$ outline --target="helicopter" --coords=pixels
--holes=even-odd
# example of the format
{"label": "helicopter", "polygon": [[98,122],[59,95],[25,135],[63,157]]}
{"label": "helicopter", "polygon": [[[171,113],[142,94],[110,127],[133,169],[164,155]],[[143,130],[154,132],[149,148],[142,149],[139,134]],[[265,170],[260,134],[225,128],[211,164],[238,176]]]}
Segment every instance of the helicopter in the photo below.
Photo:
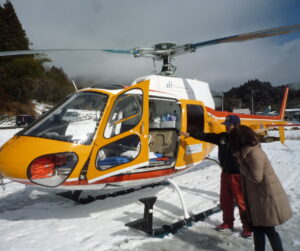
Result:
{"label": "helicopter", "polygon": [[[225,131],[225,127],[221,124],[231,112],[216,111],[214,102],[208,83],[197,80],[179,78],[174,75],[176,68],[172,62],[176,56],[195,52],[199,48],[223,43],[238,42],[290,33],[300,31],[300,24],[296,24],[216,39],[202,42],[179,45],[167,42],[157,44],[150,48],[135,47],[129,50],[101,49],[51,49],[8,51],[0,52],[0,56],[12,56],[49,53],[63,51],[85,51],[128,54],[138,57],[146,57],[163,62],[160,74],[146,76],[138,78],[128,85],[95,86],[79,90],[67,97],[56,106],[19,132],[0,148],[0,175],[26,185],[73,191],[92,190],[110,190],[127,187],[132,187],[159,182],[183,173],[203,161],[213,149],[215,145],[188,137],[180,136],[180,132],[189,132],[195,128],[201,131],[219,133]],[[269,116],[238,114],[242,124],[249,126],[258,133],[263,133],[275,127],[279,129],[281,143],[285,140],[283,126],[288,125],[284,118],[284,113],[287,100],[288,88],[284,94],[280,112],[277,116]]]}

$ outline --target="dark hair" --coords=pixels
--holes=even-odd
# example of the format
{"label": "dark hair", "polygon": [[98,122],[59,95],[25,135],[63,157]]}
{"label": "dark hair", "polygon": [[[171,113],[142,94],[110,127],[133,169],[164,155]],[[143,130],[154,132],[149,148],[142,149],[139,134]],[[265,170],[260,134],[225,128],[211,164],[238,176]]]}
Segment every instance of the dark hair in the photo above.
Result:
{"label": "dark hair", "polygon": [[229,134],[229,140],[233,151],[239,151],[243,148],[249,146],[254,146],[258,144],[259,142],[255,132],[249,127],[244,125],[241,125],[241,126],[233,128]]}

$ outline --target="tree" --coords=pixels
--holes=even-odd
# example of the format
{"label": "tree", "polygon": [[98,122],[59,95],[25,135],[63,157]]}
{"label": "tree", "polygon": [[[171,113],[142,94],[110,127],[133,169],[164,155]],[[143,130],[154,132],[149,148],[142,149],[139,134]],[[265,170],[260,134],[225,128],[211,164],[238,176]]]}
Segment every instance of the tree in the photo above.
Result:
{"label": "tree", "polygon": [[[252,108],[252,94],[253,96],[253,104],[255,112],[264,111],[267,107],[271,105],[272,110],[279,111],[284,91],[287,85],[282,85],[277,87],[273,87],[270,82],[263,82],[256,79],[254,80],[249,80],[241,86],[230,89],[229,91],[224,93],[224,102],[225,110],[231,111],[235,108]],[[296,100],[299,100],[299,94],[297,97],[297,91],[290,88],[289,94],[288,101],[287,105],[295,106]]]}
{"label": "tree", "polygon": [[4,4],[4,8],[0,7],[0,19],[1,19],[0,23],[2,30],[1,28],[0,46],[0,50],[4,51],[7,50],[24,50],[29,49],[29,41],[24,30],[23,29],[12,4],[9,0]]}
{"label": "tree", "polygon": [[[0,57],[0,112],[5,112],[18,113],[18,112],[34,114],[33,106],[31,102],[33,98],[37,99],[42,102],[44,101],[56,103],[57,102],[72,91],[72,86],[63,70],[53,67],[46,70],[43,64],[50,61],[48,58],[39,56],[27,55],[21,55],[23,56],[9,57]],[[19,50],[25,50],[29,49],[30,42],[26,35],[18,18],[11,2],[7,1],[0,9],[0,51]]]}

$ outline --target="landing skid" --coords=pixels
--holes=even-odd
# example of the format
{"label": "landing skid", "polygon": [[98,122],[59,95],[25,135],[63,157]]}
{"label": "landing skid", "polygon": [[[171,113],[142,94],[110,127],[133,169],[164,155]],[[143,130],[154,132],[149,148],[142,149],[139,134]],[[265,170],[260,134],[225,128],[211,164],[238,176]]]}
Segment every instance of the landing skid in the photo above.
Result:
{"label": "landing skid", "polygon": [[172,179],[167,179],[169,183],[173,186],[178,193],[183,210],[184,215],[184,219],[171,224],[164,225],[158,228],[153,228],[153,206],[157,199],[157,197],[142,198],[138,200],[145,205],[144,210],[144,214],[143,218],[130,222],[124,225],[141,231],[142,231],[150,235],[155,236],[161,237],[165,235],[170,233],[174,234],[179,229],[185,226],[188,226],[192,224],[192,222],[203,221],[209,216],[220,211],[221,211],[220,204],[214,207],[205,211],[190,216],[187,210],[180,190],[176,183]]}
{"label": "landing skid", "polygon": [[162,181],[161,182],[144,185],[139,187],[126,189],[119,191],[118,191],[111,193],[103,194],[96,196],[92,196],[88,195],[86,198],[86,196],[82,197],[82,190],[70,191],[58,193],[56,194],[58,195],[65,198],[69,199],[77,203],[82,204],[87,204],[92,202],[96,200],[103,200],[109,197],[114,197],[127,194],[150,187],[152,188],[158,186],[164,185],[168,185],[168,182]]}
{"label": "landing skid", "polygon": [[143,198],[138,201],[142,202],[145,206],[144,211],[144,217],[142,218],[126,224],[124,225],[138,230],[146,233],[151,236],[162,237],[167,234],[171,233],[173,234],[177,232],[177,230],[185,226],[190,226],[194,222],[203,221],[209,216],[220,211],[220,204],[214,207],[205,211],[192,215],[188,218],[183,219],[171,224],[162,225],[161,227],[157,228],[153,228],[153,206],[157,198],[158,197],[150,197],[146,198]]}

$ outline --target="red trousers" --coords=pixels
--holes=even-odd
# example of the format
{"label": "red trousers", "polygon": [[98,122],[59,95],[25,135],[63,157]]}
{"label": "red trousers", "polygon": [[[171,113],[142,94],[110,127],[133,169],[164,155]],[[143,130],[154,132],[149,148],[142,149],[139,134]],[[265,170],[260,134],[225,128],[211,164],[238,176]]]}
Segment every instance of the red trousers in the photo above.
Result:
{"label": "red trousers", "polygon": [[246,207],[244,196],[241,189],[240,174],[229,174],[222,172],[221,177],[220,201],[222,212],[223,210],[223,222],[233,227],[234,217],[234,203],[236,203],[239,209],[241,221],[243,225],[243,229],[249,230],[251,229],[247,220]]}

